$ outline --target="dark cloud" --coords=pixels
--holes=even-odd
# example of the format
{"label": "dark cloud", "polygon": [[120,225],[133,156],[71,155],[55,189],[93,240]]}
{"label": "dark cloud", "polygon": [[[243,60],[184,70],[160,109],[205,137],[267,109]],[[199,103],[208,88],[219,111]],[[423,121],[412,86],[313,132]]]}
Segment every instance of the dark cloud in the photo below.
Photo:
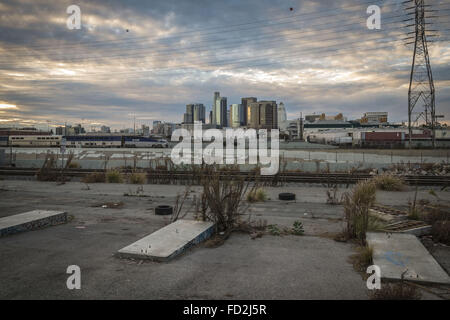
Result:
{"label": "dark cloud", "polygon": [[[82,30],[66,29],[66,9],[73,1],[9,0],[0,3],[0,103],[17,104],[17,109],[0,110],[0,120],[44,122],[50,118],[54,123],[82,121],[109,124],[115,127],[129,126],[130,113],[145,124],[155,120],[180,121],[186,103],[199,102],[211,107],[213,91],[219,91],[232,103],[238,103],[243,96],[256,96],[260,99],[272,99],[285,102],[290,117],[297,117],[299,113],[342,113],[349,118],[359,117],[364,111],[389,111],[393,121],[406,120],[408,84],[412,51],[401,42],[408,30],[400,21],[405,18],[398,0],[372,1],[283,0],[227,1],[195,0],[125,1],[78,1],[82,14]],[[438,112],[450,117],[450,46],[448,41],[434,43],[430,50],[436,87]],[[371,31],[366,28],[366,7],[372,3],[382,6],[382,31]],[[443,11],[433,29],[445,30],[448,12]],[[432,1],[435,8],[450,8],[450,2]],[[445,40],[445,33],[439,39]]]}

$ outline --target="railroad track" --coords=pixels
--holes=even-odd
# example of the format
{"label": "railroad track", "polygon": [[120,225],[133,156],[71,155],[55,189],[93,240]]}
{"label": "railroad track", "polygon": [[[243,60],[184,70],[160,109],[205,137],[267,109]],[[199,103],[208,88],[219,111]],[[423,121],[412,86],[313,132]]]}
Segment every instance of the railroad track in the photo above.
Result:
{"label": "railroad track", "polygon": [[[352,184],[362,180],[370,179],[371,175],[363,173],[312,173],[287,172],[272,176],[265,176],[257,175],[258,181],[274,181],[287,182],[310,183],[345,184]],[[406,183],[412,185],[423,185],[450,186],[450,176],[437,176],[415,175],[409,175],[407,176],[402,176]],[[162,171],[148,171],[148,178],[151,180],[168,180],[172,179],[179,180],[190,180],[198,178],[198,174],[188,171],[176,171],[172,172]],[[38,173],[40,169],[30,168],[18,168],[2,167],[0,170],[0,175],[17,176],[34,176]],[[254,180],[256,177],[248,172],[228,171],[220,174],[220,179],[233,179],[244,178],[248,180]],[[88,174],[99,172],[104,172],[104,170],[86,169],[68,169],[64,171],[64,175],[68,177],[82,177]],[[132,170],[122,170],[123,173],[130,173]],[[56,173],[61,171],[55,170]]]}

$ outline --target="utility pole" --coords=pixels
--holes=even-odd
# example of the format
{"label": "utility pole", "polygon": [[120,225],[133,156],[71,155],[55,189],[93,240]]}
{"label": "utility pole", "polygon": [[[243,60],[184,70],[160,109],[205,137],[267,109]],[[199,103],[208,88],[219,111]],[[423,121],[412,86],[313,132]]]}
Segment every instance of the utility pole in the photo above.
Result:
{"label": "utility pole", "polygon": [[[407,43],[414,45],[414,52],[412,62],[408,95],[408,120],[409,142],[409,148],[411,148],[412,142],[412,123],[418,121],[421,117],[425,122],[425,127],[431,128],[432,140],[432,147],[435,148],[435,90],[430,62],[427,43],[427,36],[435,36],[426,34],[426,26],[431,24],[426,22],[426,18],[433,18],[431,17],[426,17],[426,13],[434,11],[426,9],[432,5],[426,5],[424,0],[409,0],[402,3],[411,6],[405,9],[408,15],[414,16],[404,21],[415,21],[406,27],[414,27],[414,31],[409,32],[410,37],[408,37],[404,40],[414,40]],[[420,112],[414,122],[412,118],[414,110]]]}

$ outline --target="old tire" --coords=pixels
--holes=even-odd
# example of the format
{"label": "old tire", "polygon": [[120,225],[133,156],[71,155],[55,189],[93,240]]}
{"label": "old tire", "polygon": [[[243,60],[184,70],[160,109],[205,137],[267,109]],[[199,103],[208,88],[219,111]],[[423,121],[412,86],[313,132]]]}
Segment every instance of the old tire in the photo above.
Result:
{"label": "old tire", "polygon": [[164,205],[160,205],[155,208],[155,214],[158,215],[171,215],[173,212],[173,208],[172,206]]}
{"label": "old tire", "polygon": [[280,193],[279,196],[279,200],[288,201],[292,201],[296,199],[296,198],[295,194],[291,193]]}

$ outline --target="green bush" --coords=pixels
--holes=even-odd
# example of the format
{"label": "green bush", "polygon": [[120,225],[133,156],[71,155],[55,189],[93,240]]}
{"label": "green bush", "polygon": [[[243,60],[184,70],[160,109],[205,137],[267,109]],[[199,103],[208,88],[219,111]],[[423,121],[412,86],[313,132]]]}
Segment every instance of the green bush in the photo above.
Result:
{"label": "green bush", "polygon": [[106,182],[109,183],[123,183],[123,177],[121,173],[119,171],[115,170],[111,170],[106,173]]}

